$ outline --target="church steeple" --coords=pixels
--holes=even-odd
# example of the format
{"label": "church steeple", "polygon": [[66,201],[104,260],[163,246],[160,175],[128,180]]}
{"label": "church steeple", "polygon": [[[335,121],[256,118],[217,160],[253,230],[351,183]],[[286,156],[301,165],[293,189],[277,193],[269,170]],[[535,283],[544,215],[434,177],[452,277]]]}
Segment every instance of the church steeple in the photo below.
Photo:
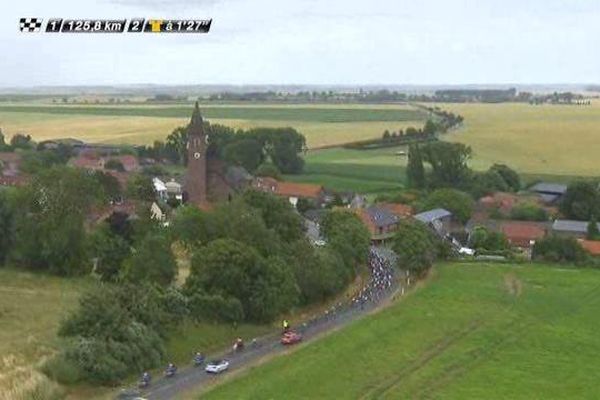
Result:
{"label": "church steeple", "polygon": [[195,105],[191,119],[190,124],[193,128],[195,126],[200,126],[200,128],[203,124],[203,120],[200,112],[198,100],[197,102],[196,100]]}

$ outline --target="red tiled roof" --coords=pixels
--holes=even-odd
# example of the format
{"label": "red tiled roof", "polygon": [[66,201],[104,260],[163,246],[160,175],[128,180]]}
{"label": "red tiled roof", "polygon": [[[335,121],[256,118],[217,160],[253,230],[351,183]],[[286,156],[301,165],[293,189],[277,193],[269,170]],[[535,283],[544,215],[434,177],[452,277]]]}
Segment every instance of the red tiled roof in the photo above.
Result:
{"label": "red tiled roof", "polygon": [[253,187],[263,191],[270,192],[280,196],[290,197],[309,198],[315,199],[320,197],[323,191],[323,187],[319,185],[282,181],[278,181],[269,177],[257,177],[253,183]]}
{"label": "red tiled roof", "polygon": [[126,171],[130,171],[137,170],[139,167],[138,158],[132,155],[120,155],[122,156],[112,157],[110,158],[120,161]]}
{"label": "red tiled roof", "polygon": [[582,247],[592,255],[595,256],[600,256],[600,241],[585,240],[581,240],[579,241]]}
{"label": "red tiled roof", "polygon": [[377,206],[388,211],[393,214],[400,217],[407,217],[413,215],[414,209],[410,206],[405,204],[397,203],[378,203]]}
{"label": "red tiled roof", "polygon": [[29,178],[25,176],[21,175],[13,176],[0,175],[0,185],[3,186],[22,186],[26,184],[28,182]]}
{"label": "red tiled roof", "polygon": [[531,247],[531,242],[543,238],[547,231],[539,224],[531,222],[504,222],[501,226],[501,230],[506,236],[510,243],[516,246],[525,247]]}
{"label": "red tiled roof", "polygon": [[372,235],[377,233],[377,229],[372,219],[365,209],[360,208],[358,209],[354,209],[353,211],[355,212]]}
{"label": "red tiled roof", "polygon": [[293,197],[310,198],[316,199],[322,194],[323,188],[322,186],[318,185],[302,183],[286,182],[278,182],[277,187],[276,185],[275,193],[281,196]]}
{"label": "red tiled roof", "polygon": [[90,155],[80,155],[80,156],[73,158],[68,163],[73,166],[78,168],[93,169],[102,169],[104,164],[101,158]]}

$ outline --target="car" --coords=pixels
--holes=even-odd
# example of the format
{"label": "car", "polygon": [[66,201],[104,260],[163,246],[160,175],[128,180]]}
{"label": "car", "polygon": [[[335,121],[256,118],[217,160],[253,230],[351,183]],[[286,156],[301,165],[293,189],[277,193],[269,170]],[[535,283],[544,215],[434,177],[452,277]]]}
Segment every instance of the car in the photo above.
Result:
{"label": "car", "polygon": [[229,365],[229,361],[227,360],[215,360],[211,361],[206,365],[205,370],[208,373],[213,373],[217,374],[223,372],[228,369]]}
{"label": "car", "polygon": [[293,331],[288,331],[283,334],[281,339],[281,343],[284,345],[290,345],[295,344],[301,341],[302,339],[302,335]]}

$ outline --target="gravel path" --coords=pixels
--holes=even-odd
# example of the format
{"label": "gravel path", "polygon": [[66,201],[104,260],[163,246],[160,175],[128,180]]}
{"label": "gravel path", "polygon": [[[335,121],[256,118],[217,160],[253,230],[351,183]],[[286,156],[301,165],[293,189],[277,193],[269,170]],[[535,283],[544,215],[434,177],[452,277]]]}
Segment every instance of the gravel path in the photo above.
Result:
{"label": "gravel path", "polygon": [[[389,250],[384,248],[371,247],[369,258],[370,280],[349,302],[340,303],[303,324],[292,328],[303,335],[303,341],[310,340],[323,333],[340,327],[375,309],[396,292],[405,293],[401,283],[406,277],[405,272],[399,272],[391,266],[395,264],[395,254]],[[149,400],[161,400],[174,399],[178,395],[184,392],[219,380],[220,376],[205,373],[204,366],[196,367],[181,367],[173,378],[155,377],[149,388],[142,390],[125,390],[116,398],[121,399],[132,399],[138,397],[142,397]],[[249,366],[266,356],[281,353],[287,348],[279,343],[280,337],[279,332],[256,339],[255,345],[250,344],[249,338],[244,338],[246,342],[246,348],[242,351],[235,353],[231,351],[215,355],[208,359],[226,359],[230,361],[229,371],[239,370]]]}

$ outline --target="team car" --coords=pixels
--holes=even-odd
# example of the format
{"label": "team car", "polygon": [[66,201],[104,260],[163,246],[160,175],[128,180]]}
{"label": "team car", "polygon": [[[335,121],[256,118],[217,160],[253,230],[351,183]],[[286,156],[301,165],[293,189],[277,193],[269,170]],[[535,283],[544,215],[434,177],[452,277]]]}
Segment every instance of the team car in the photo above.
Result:
{"label": "team car", "polygon": [[215,360],[211,361],[206,365],[205,370],[208,373],[213,373],[217,374],[223,372],[228,369],[229,365],[229,361],[227,360]]}
{"label": "team car", "polygon": [[293,331],[288,331],[283,334],[281,338],[281,343],[284,345],[291,345],[300,342],[302,339],[302,335]]}

